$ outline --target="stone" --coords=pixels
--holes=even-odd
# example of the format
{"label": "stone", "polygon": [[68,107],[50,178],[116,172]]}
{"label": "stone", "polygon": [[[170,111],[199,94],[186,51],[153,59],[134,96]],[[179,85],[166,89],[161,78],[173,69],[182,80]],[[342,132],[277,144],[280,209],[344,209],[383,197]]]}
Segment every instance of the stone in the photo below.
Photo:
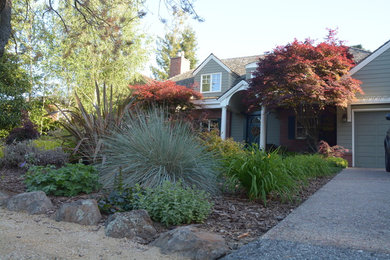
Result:
{"label": "stone", "polygon": [[221,236],[214,233],[203,231],[191,225],[189,226],[182,226],[161,234],[155,241],[154,241],[149,245],[155,246],[160,248],[162,253],[167,254],[176,253],[191,259],[216,259],[226,255],[229,251],[229,249],[224,238]]}
{"label": "stone", "polygon": [[154,228],[153,223],[151,219],[146,210],[133,210],[129,212],[116,213],[112,215],[107,219],[105,227],[105,232],[106,236],[117,238],[125,238],[133,239],[140,243],[148,243],[154,239],[157,233],[156,229]]}
{"label": "stone", "polygon": [[13,211],[26,211],[30,214],[45,214],[49,210],[53,208],[53,205],[50,199],[46,195],[43,191],[36,191],[32,192],[28,192],[15,195],[9,198],[7,202],[7,209]]}
{"label": "stone", "polygon": [[55,217],[56,221],[74,222],[83,225],[97,225],[101,218],[101,216],[96,200],[90,199],[85,200],[79,200],[74,202],[68,203],[63,204],[57,211]]}
{"label": "stone", "polygon": [[8,195],[4,193],[0,192],[0,207],[5,206],[6,206],[7,202],[9,198],[9,195]]}

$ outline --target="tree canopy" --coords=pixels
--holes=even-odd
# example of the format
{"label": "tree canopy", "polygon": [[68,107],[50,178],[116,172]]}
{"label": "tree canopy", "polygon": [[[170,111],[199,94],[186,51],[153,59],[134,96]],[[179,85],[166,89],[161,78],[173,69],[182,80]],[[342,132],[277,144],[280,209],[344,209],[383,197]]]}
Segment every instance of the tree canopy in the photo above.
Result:
{"label": "tree canopy", "polygon": [[[344,107],[355,98],[356,93],[362,93],[360,86],[360,81],[354,79],[349,75],[349,71],[355,64],[352,56],[348,51],[348,47],[336,38],[336,32],[329,29],[329,33],[323,42],[316,44],[311,40],[300,41],[296,40],[284,46],[280,46],[275,49],[258,62],[258,66],[251,81],[248,91],[248,101],[251,108],[253,109],[260,106],[260,104],[270,108],[281,108],[292,109],[301,119],[301,123],[306,129],[313,128],[312,126],[318,124],[318,116],[320,112],[328,106],[333,106]],[[304,118],[310,118],[313,120],[304,122]],[[316,133],[309,134],[315,139]]]}
{"label": "tree canopy", "polygon": [[161,80],[167,79],[169,75],[170,65],[170,58],[176,57],[179,52],[182,51],[184,52],[184,57],[190,61],[190,69],[194,68],[197,62],[196,53],[196,49],[197,42],[195,33],[192,28],[185,24],[187,19],[187,15],[182,12],[178,12],[173,15],[173,20],[172,24],[167,26],[167,32],[164,37],[158,37],[157,44],[157,52],[156,61],[159,68],[153,67],[151,69],[155,78]]}

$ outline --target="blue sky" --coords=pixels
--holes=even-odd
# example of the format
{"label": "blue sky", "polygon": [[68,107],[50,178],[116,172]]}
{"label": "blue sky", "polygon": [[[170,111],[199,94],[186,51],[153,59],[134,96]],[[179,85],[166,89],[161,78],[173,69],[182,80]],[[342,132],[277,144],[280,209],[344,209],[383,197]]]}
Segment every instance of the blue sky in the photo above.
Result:
{"label": "blue sky", "polygon": [[[390,0],[373,0],[367,1],[357,0],[353,1],[347,0],[328,0],[324,1],[308,0],[272,0],[268,1],[256,0],[196,0],[194,6],[199,15],[204,18],[205,22],[201,23],[194,21],[189,21],[196,33],[198,41],[197,57],[201,62],[212,52],[219,58],[226,58],[261,54],[272,49],[278,45],[283,45],[291,41],[295,38],[302,40],[309,37],[313,39],[322,40],[327,33],[326,28],[338,28],[338,38],[345,41],[347,45],[362,44],[364,48],[372,51],[390,39]],[[164,27],[158,20],[158,0],[149,0],[149,6],[150,12],[143,22],[148,33],[154,36],[158,35],[162,36],[165,34]],[[154,56],[151,56],[151,63],[153,63]],[[160,11],[164,17],[163,11]]]}

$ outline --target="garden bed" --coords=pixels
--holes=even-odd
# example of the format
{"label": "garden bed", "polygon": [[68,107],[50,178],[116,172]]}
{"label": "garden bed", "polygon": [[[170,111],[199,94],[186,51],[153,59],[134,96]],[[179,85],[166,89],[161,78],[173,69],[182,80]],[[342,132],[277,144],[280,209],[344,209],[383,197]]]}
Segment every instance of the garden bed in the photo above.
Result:
{"label": "garden bed", "polygon": [[[199,227],[209,231],[215,232],[223,236],[231,249],[236,249],[242,245],[254,240],[276,225],[288,215],[292,210],[298,206],[330,180],[334,176],[318,177],[309,180],[308,185],[302,188],[300,193],[291,201],[284,202],[277,200],[268,201],[267,206],[264,206],[261,201],[249,201],[244,193],[239,193],[233,194],[229,193],[225,193],[218,197],[213,198],[214,206],[212,213],[203,224],[198,224]],[[4,169],[0,171],[0,190],[13,194],[21,193],[26,191],[22,176],[24,172],[21,170],[14,170]],[[68,203],[79,199],[94,198],[98,198],[99,194],[95,193],[87,195],[80,195],[72,197],[59,197],[49,196],[56,208],[58,208],[64,203]],[[156,228],[160,233],[168,230],[161,225],[156,224]],[[104,214],[100,225],[103,225],[107,217]],[[49,217],[53,215],[54,211],[48,213]]]}

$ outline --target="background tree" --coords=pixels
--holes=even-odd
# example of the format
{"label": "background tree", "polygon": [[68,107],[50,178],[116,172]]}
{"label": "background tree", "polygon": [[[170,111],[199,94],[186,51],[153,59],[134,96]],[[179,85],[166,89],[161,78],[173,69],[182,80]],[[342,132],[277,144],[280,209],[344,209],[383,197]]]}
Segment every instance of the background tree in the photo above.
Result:
{"label": "background tree", "polygon": [[[68,27],[71,23],[62,16],[62,10],[57,6],[66,5],[72,8],[77,14],[82,16],[86,24],[92,27],[101,29],[105,27],[110,27],[113,25],[109,19],[105,19],[102,15],[102,7],[96,5],[97,1],[79,0],[74,0],[70,1],[62,0],[45,0],[40,2],[45,4],[44,14],[50,13],[58,16],[67,33],[69,31]],[[0,56],[2,56],[6,45],[11,35],[11,17],[13,0],[0,0]],[[180,0],[176,1],[166,0],[162,1],[169,10],[174,11],[182,10],[190,15],[195,19],[200,21],[202,20],[196,12],[193,6],[193,0]],[[146,1],[140,0],[123,0],[122,2],[123,6],[128,7],[132,9],[136,9],[136,17],[126,17],[126,19],[130,19],[141,18],[146,14],[144,5]],[[36,1],[26,0],[25,3],[25,7],[26,13],[30,11],[30,4]],[[104,5],[114,7],[110,1],[99,1],[101,5]]]}
{"label": "background tree", "polygon": [[27,73],[19,66],[19,62],[16,56],[8,54],[4,54],[0,59],[0,130],[8,130],[20,124],[23,111],[27,109],[27,104],[24,95],[30,91],[31,87]]}
{"label": "background tree", "polygon": [[346,107],[348,103],[354,99],[357,92],[363,93],[360,87],[360,81],[354,79],[349,75],[349,71],[354,65],[353,57],[349,54],[348,49],[343,43],[335,38],[336,32],[329,29],[329,33],[324,42],[315,45],[313,41],[309,40],[302,42],[296,40],[284,46],[277,47],[262,60],[260,60],[248,90],[248,101],[252,109],[262,104],[270,108],[282,108],[291,109],[295,112],[298,122],[304,127],[309,145],[314,149],[318,141],[318,129],[320,113],[328,106]]}
{"label": "background tree", "polygon": [[167,32],[164,37],[165,38],[158,37],[157,44],[157,52],[156,61],[159,68],[151,67],[152,72],[155,78],[159,80],[163,80],[168,78],[169,74],[170,64],[170,57],[176,57],[180,51],[184,51],[184,57],[190,61],[190,69],[194,68],[197,62],[196,53],[196,36],[194,30],[186,24],[187,16],[184,12],[176,12],[173,16],[173,20],[171,24],[166,27]]}

